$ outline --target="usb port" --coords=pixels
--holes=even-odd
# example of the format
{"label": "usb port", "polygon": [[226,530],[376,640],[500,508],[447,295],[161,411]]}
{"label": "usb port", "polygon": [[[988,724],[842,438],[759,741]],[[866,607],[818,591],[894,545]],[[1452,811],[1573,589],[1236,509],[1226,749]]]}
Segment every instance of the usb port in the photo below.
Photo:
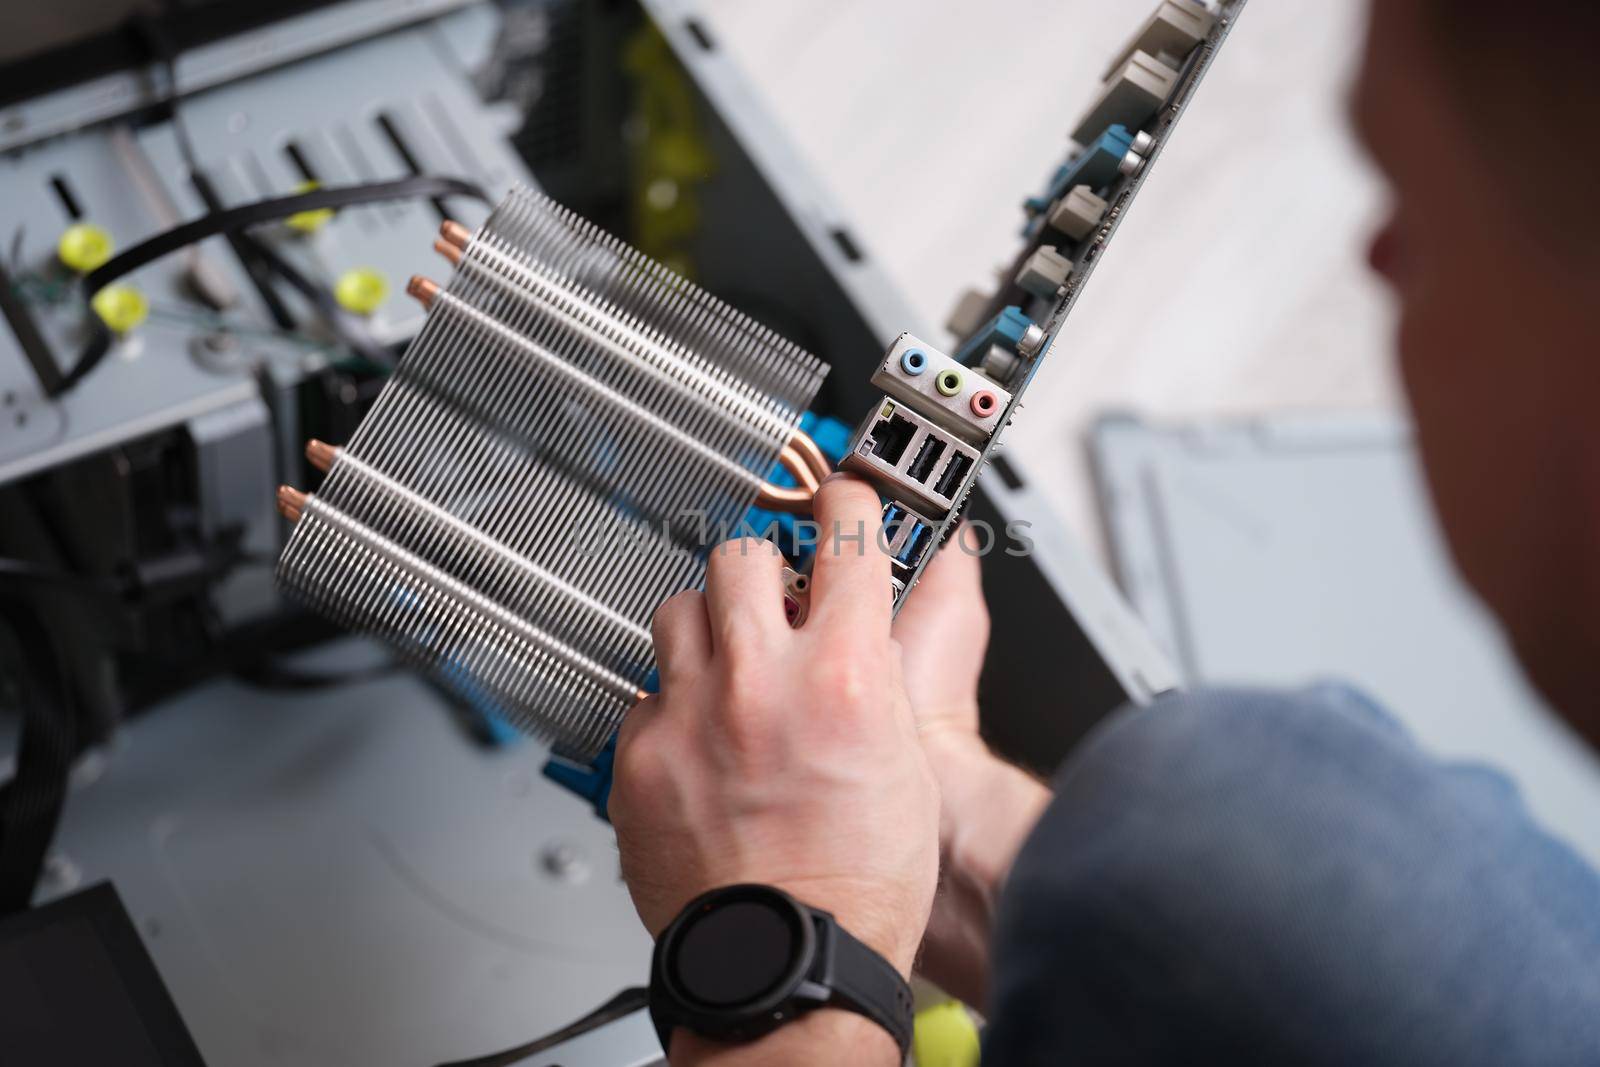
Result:
{"label": "usb port", "polygon": [[894,556],[896,562],[908,569],[914,569],[920,561],[932,536],[932,528],[924,522],[917,521],[912,523],[909,533],[900,549]]}
{"label": "usb port", "polygon": [[908,569],[914,569],[920,561],[933,535],[933,525],[929,522],[895,501],[885,505],[883,512],[883,524],[885,543],[896,565]]}
{"label": "usb port", "polygon": [[963,453],[956,453],[951,458],[934,487],[934,492],[941,497],[953,500],[954,494],[973,465],[973,458]]}
{"label": "usb port", "polygon": [[929,434],[923,441],[921,446],[906,471],[907,476],[917,482],[926,482],[933,474],[940,459],[945,451],[945,442]]}

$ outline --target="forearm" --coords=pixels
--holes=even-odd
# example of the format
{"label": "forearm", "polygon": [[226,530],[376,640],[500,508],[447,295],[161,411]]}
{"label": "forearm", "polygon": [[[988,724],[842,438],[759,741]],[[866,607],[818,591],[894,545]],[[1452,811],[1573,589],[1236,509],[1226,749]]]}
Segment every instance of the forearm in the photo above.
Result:
{"label": "forearm", "polygon": [[1019,850],[1051,799],[1050,789],[1028,774],[993,755],[974,735],[930,743],[928,751],[943,792],[941,824],[941,885],[929,926],[919,970],[928,978],[967,1003],[982,1006],[987,992],[990,939],[998,897]]}
{"label": "forearm", "polygon": [[747,1044],[717,1044],[680,1029],[673,1036],[670,1060],[672,1067],[810,1067],[820,1062],[860,1064],[864,1067],[895,1067],[902,1062],[893,1038],[880,1025],[856,1013],[840,1009],[822,1008],[787,1024],[767,1036]]}

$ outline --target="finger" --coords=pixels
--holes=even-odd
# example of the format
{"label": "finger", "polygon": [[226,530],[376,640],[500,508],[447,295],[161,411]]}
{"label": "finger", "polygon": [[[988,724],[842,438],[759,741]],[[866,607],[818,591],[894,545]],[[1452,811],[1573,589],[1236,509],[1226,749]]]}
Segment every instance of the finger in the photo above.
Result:
{"label": "finger", "polygon": [[660,714],[660,696],[651,694],[633,706],[625,715],[619,727],[616,746],[618,759],[622,759],[622,753],[628,750],[638,737],[641,730]]}
{"label": "finger", "polygon": [[618,730],[613,765],[613,785],[606,800],[608,817],[621,833],[625,828],[626,822],[639,812],[640,798],[645,796],[647,805],[652,791],[650,781],[637,781],[641,771],[648,771],[652,754],[651,746],[659,745],[659,731],[656,724],[662,713],[661,697],[652,694],[635,704],[625,715]]}
{"label": "finger", "polygon": [[788,630],[783,604],[782,556],[771,542],[754,538],[740,538],[723,543],[712,551],[708,566],[705,593],[713,650],[722,650],[743,640],[762,641],[769,640]]}
{"label": "finger", "polygon": [[814,516],[821,529],[812,575],[811,618],[823,617],[883,628],[886,633],[892,613],[889,558],[880,545],[878,535],[883,505],[869,484],[851,475],[835,474],[826,479],[814,499]]}
{"label": "finger", "polygon": [[709,661],[712,645],[704,595],[696,590],[685,590],[671,597],[659,607],[652,618],[651,627],[662,690],[677,682],[697,676]]}
{"label": "finger", "polygon": [[932,627],[961,628],[967,616],[975,613],[983,606],[982,574],[980,562],[970,538],[966,539],[966,527],[961,527],[925,570],[915,588],[910,593],[892,627],[896,636],[927,632]]}

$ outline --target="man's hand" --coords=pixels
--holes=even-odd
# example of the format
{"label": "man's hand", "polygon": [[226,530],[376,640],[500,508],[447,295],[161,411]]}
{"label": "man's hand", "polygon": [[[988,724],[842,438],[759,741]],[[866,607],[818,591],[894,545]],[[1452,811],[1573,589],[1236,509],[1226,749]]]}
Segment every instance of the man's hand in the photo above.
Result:
{"label": "man's hand", "polygon": [[[693,897],[712,888],[745,881],[778,885],[809,906],[831,911],[840,924],[908,975],[926,923],[937,879],[939,796],[904,689],[899,648],[892,638],[889,558],[876,546],[881,507],[875,493],[859,480],[835,475],[817,493],[814,514],[823,529],[812,576],[809,616],[797,631],[785,622],[780,556],[766,541],[740,540],[713,551],[704,593],[679,593],[660,608],[653,624],[662,691],[630,711],[620,733],[610,813],[618,835],[624,877],[646,929],[656,936]],[[894,1051],[888,1038],[861,1037],[855,1023],[828,1017],[821,1025],[880,1045]]]}
{"label": "man's hand", "polygon": [[982,1007],[986,1000],[991,926],[999,891],[1020,847],[1051,797],[1044,785],[991,754],[979,734],[978,684],[987,645],[989,618],[982,591],[979,561],[961,531],[927,569],[894,624],[893,633],[904,650],[904,668],[914,716],[943,797],[940,830],[943,873],[918,966],[925,976],[965,1002]]}
{"label": "man's hand", "polygon": [[908,695],[922,741],[937,772],[940,763],[954,762],[987,750],[979,736],[978,684],[988,643],[990,619],[982,588],[980,562],[963,526],[928,567],[894,623],[892,633],[902,648]]}

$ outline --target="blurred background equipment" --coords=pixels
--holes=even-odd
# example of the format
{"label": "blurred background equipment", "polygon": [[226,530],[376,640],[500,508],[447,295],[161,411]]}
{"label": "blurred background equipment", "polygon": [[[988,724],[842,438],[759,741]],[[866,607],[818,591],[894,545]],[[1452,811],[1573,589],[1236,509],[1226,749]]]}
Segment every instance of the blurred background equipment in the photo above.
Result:
{"label": "blurred background equipment", "polygon": [[[225,1064],[438,1062],[556,1031],[642,976],[649,946],[618,881],[601,792],[581,801],[546,777],[544,748],[516,740],[497,719],[278,599],[270,575],[288,527],[272,510],[273,485],[318,483],[303,442],[347,440],[423,319],[403,291],[445,217],[474,226],[514,182],[540,188],[835,366],[813,413],[855,419],[877,396],[868,379],[898,332],[935,337],[761,107],[706,11],[692,3],[561,0],[139,4],[69,0],[33,8],[10,25],[0,77],[0,313],[0,755],[4,755],[0,909],[15,912],[111,880],[206,1061]],[[1046,509],[1021,457],[996,457],[994,483],[969,504],[974,517],[1030,520],[1033,556],[991,555],[985,577],[999,611],[984,682],[990,734],[1011,756],[1045,771],[1108,710],[1170,686],[1172,670],[1102,573]],[[1048,684],[1027,666],[1047,657],[1058,667]]]}

